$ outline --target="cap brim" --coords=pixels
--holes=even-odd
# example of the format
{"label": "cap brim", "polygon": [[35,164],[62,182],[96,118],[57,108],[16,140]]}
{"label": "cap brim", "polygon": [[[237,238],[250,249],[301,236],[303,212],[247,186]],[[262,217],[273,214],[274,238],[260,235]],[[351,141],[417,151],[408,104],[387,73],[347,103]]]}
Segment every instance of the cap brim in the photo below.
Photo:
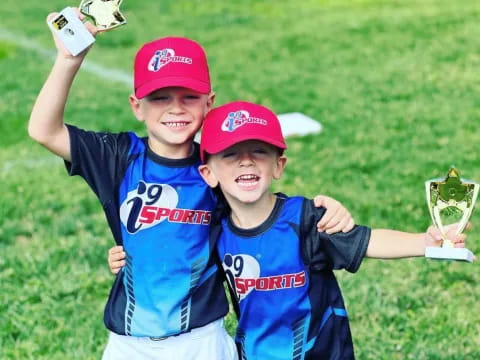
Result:
{"label": "cap brim", "polygon": [[190,78],[180,77],[163,77],[165,78],[157,79],[153,80],[138,87],[135,91],[135,96],[140,99],[157,90],[168,87],[181,87],[190,89],[198,92],[204,94],[210,93],[211,89],[210,83],[208,83],[198,80]]}
{"label": "cap brim", "polygon": [[234,139],[230,139],[222,141],[221,140],[217,141],[203,150],[210,154],[216,154],[234,145],[244,141],[253,140],[257,140],[262,141],[281,149],[285,150],[287,147],[285,143],[271,138],[267,136],[261,134],[255,133],[256,134],[250,133],[243,133]]}

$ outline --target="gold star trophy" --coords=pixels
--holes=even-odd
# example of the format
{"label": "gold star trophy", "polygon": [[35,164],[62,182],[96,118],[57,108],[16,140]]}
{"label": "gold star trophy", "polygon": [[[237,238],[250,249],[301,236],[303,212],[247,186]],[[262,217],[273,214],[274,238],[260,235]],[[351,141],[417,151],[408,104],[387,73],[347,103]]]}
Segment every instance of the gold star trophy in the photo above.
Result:
{"label": "gold star trophy", "polygon": [[466,248],[455,248],[450,240],[447,239],[445,227],[451,224],[457,224],[456,234],[462,233],[466,226],[472,213],[479,192],[480,184],[460,178],[458,170],[453,167],[451,167],[445,179],[433,179],[425,182],[427,201],[429,210],[433,223],[440,231],[443,241],[441,247],[426,247],[425,257],[439,259],[448,259],[472,262],[474,258],[473,253]]}
{"label": "gold star trophy", "polygon": [[[80,20],[77,14],[73,8],[67,7],[52,19],[47,22],[53,33],[58,37],[73,56],[76,56],[82,52],[94,43],[95,39]],[[123,0],[82,0],[79,6],[81,12],[93,21],[99,32],[104,32],[110,30],[126,23],[126,19],[120,12],[119,8]]]}
{"label": "gold star trophy", "polygon": [[99,30],[100,31],[107,31],[122,25],[126,24],[126,20],[120,11],[120,6],[123,0],[82,0],[79,7],[81,12],[92,19]]}

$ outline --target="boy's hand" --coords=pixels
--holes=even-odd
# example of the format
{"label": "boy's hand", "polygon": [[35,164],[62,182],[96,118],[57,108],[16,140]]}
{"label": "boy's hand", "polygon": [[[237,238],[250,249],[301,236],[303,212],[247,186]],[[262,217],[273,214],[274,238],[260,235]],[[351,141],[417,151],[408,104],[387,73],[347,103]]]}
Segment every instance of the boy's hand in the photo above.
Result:
{"label": "boy's hand", "polygon": [[117,246],[110,248],[108,252],[108,263],[110,270],[113,274],[117,274],[125,264],[125,260],[126,255],[124,251],[122,246]]}
{"label": "boy's hand", "polygon": [[[57,50],[58,56],[64,58],[72,60],[72,58],[81,62],[88,52],[90,48],[88,48],[77,56],[73,56],[67,49],[62,42],[56,35],[52,33]],[[95,38],[98,32],[97,26],[88,21],[84,23],[84,25],[88,31],[92,34]],[[85,16],[80,12],[78,8],[73,8],[77,14],[79,19],[83,22]],[[47,23],[59,14],[55,12],[51,13],[47,16]]]}
{"label": "boy's hand", "polygon": [[345,232],[352,230],[355,224],[354,220],[348,211],[341,203],[334,199],[330,197],[322,195],[318,195],[313,199],[316,207],[322,206],[326,208],[326,211],[324,215],[317,224],[317,228],[319,232],[325,232],[328,234],[332,234],[340,231]]}
{"label": "boy's hand", "polygon": [[[458,224],[451,224],[444,227],[446,231],[447,240],[448,239],[453,243],[454,248],[464,248],[467,235],[463,233],[457,235],[456,232]],[[434,226],[429,226],[425,235],[425,242],[427,247],[440,247],[442,244],[442,236],[440,230]],[[468,223],[465,230],[471,229],[471,223]]]}

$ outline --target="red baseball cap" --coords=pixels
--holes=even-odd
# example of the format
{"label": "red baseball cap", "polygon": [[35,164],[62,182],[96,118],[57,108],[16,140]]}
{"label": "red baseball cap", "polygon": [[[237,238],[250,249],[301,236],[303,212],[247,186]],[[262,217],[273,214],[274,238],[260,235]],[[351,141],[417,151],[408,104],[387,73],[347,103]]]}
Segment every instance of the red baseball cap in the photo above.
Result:
{"label": "red baseball cap", "polygon": [[134,82],[135,96],[140,99],[146,96],[152,92],[161,88],[173,86],[183,87],[194,90],[198,92],[206,94],[210,93],[211,88],[208,64],[205,52],[199,44],[192,40],[186,38],[176,37],[165,37],[148,43],[142,46],[135,57],[134,68]]}
{"label": "red baseball cap", "polygon": [[281,149],[287,149],[282,132],[280,123],[277,117],[272,111],[265,107],[257,104],[243,101],[235,101],[215,108],[208,112],[204,121],[201,138],[200,149],[202,162],[205,162],[205,153],[214,154],[218,153],[240,142],[248,140],[260,140]]}

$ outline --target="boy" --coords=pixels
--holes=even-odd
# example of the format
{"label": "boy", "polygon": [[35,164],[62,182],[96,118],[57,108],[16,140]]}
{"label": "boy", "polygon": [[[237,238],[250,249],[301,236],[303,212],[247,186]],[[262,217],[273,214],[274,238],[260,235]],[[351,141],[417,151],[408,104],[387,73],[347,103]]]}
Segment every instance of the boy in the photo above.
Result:
{"label": "boy", "polygon": [[[272,179],[279,179],[287,162],[283,152],[286,148],[276,116],[269,110],[261,106],[244,102],[233,102],[211,111],[205,119],[201,144],[201,156],[205,164],[200,166],[200,172],[209,186],[221,188],[229,208],[217,230],[217,249],[230,283],[239,300],[240,314],[236,340],[240,346],[242,359],[340,359],[353,358],[353,348],[345,308],[332,269],[344,268],[352,272],[357,271],[364,256],[379,258],[398,258],[424,255],[425,246],[439,246],[438,233],[431,228],[424,234],[413,234],[390,230],[373,230],[359,225],[348,234],[329,235],[312,231],[323,211],[312,206],[311,202],[303,198],[272,194],[269,190]],[[457,247],[464,247],[465,235],[454,236],[451,228],[450,236]]]}
{"label": "boy", "polygon": [[[141,138],[132,133],[111,134],[85,131],[73,126],[64,124],[63,115],[68,93],[75,77],[88,51],[73,57],[54,36],[57,49],[57,56],[51,72],[39,94],[31,114],[28,130],[31,137],[64,160],[69,174],[82,176],[93,190],[101,202],[116,243],[123,245],[127,253],[125,270],[115,280],[106,306],[104,320],[111,333],[102,359],[235,359],[235,345],[224,329],[223,319],[228,309],[221,276],[211,254],[213,246],[207,239],[212,210],[216,204],[216,198],[198,172],[199,148],[193,139],[214,101],[214,94],[211,90],[208,66],[205,53],[197,43],[185,38],[168,37],[147,43],[137,53],[134,65],[134,92],[128,101],[137,119],[145,123],[148,137]],[[333,214],[333,228],[350,223],[340,210],[340,216]],[[91,23],[85,23],[87,28],[94,36],[97,30]],[[338,209],[338,203],[333,203],[333,208]]]}
{"label": "boy", "polygon": [[[314,226],[325,210],[316,208],[306,198],[272,194],[269,189],[272,179],[280,179],[286,163],[283,152],[286,148],[277,117],[268,108],[245,102],[233,102],[210,111],[204,122],[200,149],[203,162],[199,169],[204,179],[212,188],[219,187],[228,203],[228,209],[217,228],[212,227],[212,236],[217,236],[217,249],[231,287],[236,294],[240,310],[236,341],[239,345],[241,359],[350,359],[354,357],[352,341],[344,304],[332,270],[343,268],[351,272],[357,271],[364,256],[378,258],[395,258],[423,256],[426,246],[439,246],[439,233],[431,227],[426,234],[414,234],[390,230],[371,230],[367,227],[357,225],[350,233],[330,235],[316,232]],[[464,247],[465,235],[454,235],[454,226],[449,234],[456,247]]]}

